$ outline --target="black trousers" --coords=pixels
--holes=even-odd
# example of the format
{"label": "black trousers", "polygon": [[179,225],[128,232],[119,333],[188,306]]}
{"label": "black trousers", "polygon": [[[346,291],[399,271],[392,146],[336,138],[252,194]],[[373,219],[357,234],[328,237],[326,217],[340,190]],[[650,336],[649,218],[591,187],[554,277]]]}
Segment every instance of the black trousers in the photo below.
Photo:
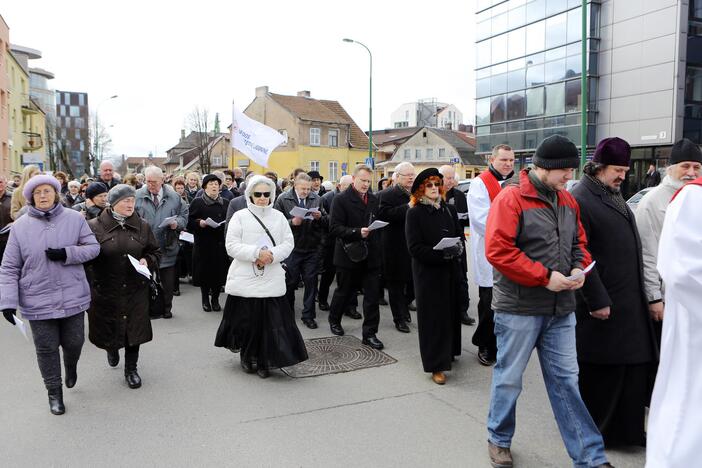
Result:
{"label": "black trousers", "polygon": [[385,284],[388,290],[388,301],[393,317],[394,322],[397,323],[401,321],[405,322],[409,314],[408,306],[414,298],[414,294],[413,281],[408,281],[386,280]]}
{"label": "black trousers", "polygon": [[480,348],[487,348],[491,351],[496,353],[497,349],[496,338],[494,331],[494,312],[491,307],[492,297],[492,287],[479,287],[478,320],[478,324],[472,338],[472,343]]}
{"label": "black trousers", "polygon": [[315,299],[317,292],[318,258],[318,251],[304,252],[293,251],[285,261],[287,267],[286,278],[286,295],[290,305],[291,310],[294,311],[295,293],[301,275],[304,284],[303,305],[301,316],[302,319],[312,319],[316,318]]}
{"label": "black trousers", "polygon": [[80,357],[84,340],[84,312],[69,317],[58,319],[34,320],[28,321],[32,331],[32,335],[35,346],[38,364],[45,386],[49,390],[62,387],[61,372],[61,360],[59,346],[63,352],[64,367],[68,370],[76,368]]}
{"label": "black trousers", "polygon": [[364,318],[362,328],[364,338],[375,336],[378,330],[379,320],[379,292],[380,270],[376,269],[368,270],[364,267],[353,269],[337,268],[337,278],[338,286],[334,293],[330,307],[329,323],[340,323],[344,312],[348,310],[359,287],[363,288],[364,292],[363,301],[363,314]]}
{"label": "black trousers", "polygon": [[175,287],[175,283],[177,279],[177,275],[176,266],[174,266],[164,268],[160,268],[159,272],[164,294],[164,312],[170,312],[172,308],[173,296],[173,292]]}

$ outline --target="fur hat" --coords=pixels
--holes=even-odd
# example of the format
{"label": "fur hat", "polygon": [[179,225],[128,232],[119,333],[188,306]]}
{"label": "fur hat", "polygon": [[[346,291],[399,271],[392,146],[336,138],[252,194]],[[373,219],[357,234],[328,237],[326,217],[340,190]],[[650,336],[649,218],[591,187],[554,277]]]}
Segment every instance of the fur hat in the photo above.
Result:
{"label": "fur hat", "polygon": [[606,165],[625,166],[630,166],[631,150],[630,145],[623,139],[616,137],[602,139],[596,147],[593,158],[593,162]]}
{"label": "fur hat", "polygon": [[574,144],[567,138],[560,135],[552,135],[542,141],[537,148],[532,160],[535,166],[545,169],[556,169],[577,168],[580,164],[578,150]]}
{"label": "fur hat", "polygon": [[414,194],[419,188],[424,181],[429,178],[434,176],[438,177],[443,180],[443,177],[437,168],[428,168],[420,172],[416,177],[414,181],[411,189],[411,193]]}
{"label": "fur hat", "polygon": [[208,174],[203,178],[202,183],[202,185],[203,191],[207,184],[212,181],[216,181],[221,187],[222,183],[222,180],[217,176],[213,174]]}
{"label": "fur hat", "polygon": [[35,176],[28,180],[23,189],[22,193],[27,201],[30,202],[33,200],[33,193],[36,188],[41,185],[47,184],[52,186],[57,193],[60,193],[61,189],[59,181],[54,177],[50,175],[40,174]]}
{"label": "fur hat", "polygon": [[110,206],[114,206],[123,199],[130,197],[135,197],[136,193],[135,189],[131,186],[127,184],[118,184],[108,191],[108,201]]}
{"label": "fur hat", "polygon": [[698,145],[685,137],[674,144],[671,151],[670,162],[671,165],[688,161],[702,163],[702,153]]}
{"label": "fur hat", "polygon": [[95,197],[103,193],[108,193],[108,187],[104,183],[100,182],[91,182],[86,189],[86,198],[91,200]]}

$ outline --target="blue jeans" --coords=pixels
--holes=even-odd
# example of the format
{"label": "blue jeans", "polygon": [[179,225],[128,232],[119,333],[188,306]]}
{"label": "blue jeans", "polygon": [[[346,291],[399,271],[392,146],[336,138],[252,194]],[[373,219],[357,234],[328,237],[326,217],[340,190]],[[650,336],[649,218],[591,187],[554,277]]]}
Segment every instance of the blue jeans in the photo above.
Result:
{"label": "blue jeans", "polygon": [[537,350],[545,384],[555,418],[568,453],[574,462],[574,467],[591,467],[606,463],[603,440],[579,394],[577,357],[575,339],[575,313],[563,317],[549,316],[525,316],[495,311],[494,317],[498,354],[493,373],[488,424],[489,441],[497,446],[509,448],[515,431],[516,420],[515,416],[517,400],[522,390],[522,376],[534,348]]}

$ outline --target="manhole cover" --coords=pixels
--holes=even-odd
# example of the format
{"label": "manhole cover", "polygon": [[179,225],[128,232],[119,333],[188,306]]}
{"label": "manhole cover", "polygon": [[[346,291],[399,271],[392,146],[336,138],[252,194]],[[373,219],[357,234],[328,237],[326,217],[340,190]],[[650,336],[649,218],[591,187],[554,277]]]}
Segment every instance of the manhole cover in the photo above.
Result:
{"label": "manhole cover", "polygon": [[353,371],[361,369],[393,364],[397,362],[394,358],[382,352],[369,347],[362,344],[361,340],[353,336],[333,336],[306,340],[305,342],[309,356],[308,360],[294,366],[281,369],[289,376],[295,378],[301,378]]}

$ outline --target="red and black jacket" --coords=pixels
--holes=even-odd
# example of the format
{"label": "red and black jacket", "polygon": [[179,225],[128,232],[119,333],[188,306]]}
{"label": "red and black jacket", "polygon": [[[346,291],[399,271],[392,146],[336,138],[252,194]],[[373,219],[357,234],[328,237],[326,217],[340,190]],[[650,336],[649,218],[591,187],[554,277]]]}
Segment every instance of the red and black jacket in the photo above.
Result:
{"label": "red and black jacket", "polygon": [[573,268],[584,268],[591,263],[591,257],[586,248],[587,244],[585,232],[581,224],[579,206],[571,194],[564,190],[558,191],[556,208],[539,192],[529,179],[529,169],[525,169],[508,182],[492,203],[486,227],[485,245],[487,258],[494,268],[493,307],[495,311],[526,315],[566,315],[576,310],[574,291],[553,292],[546,289],[549,279],[549,271],[557,271],[568,276]]}

